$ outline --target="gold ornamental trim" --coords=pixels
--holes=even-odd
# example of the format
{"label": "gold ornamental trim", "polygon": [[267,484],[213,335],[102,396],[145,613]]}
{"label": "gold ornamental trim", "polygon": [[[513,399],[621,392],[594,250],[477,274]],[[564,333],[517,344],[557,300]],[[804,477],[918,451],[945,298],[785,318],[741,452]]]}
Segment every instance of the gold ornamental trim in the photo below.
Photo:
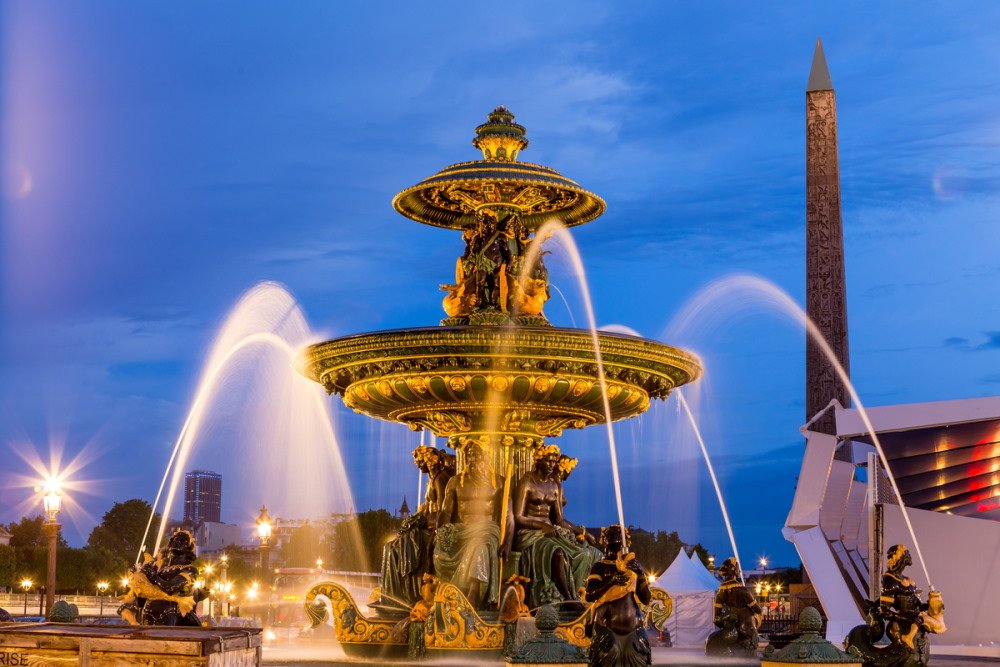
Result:
{"label": "gold ornamental trim", "polygon": [[[358,412],[389,421],[405,423],[414,428],[427,428],[444,437],[477,431],[515,432],[531,435],[558,436],[564,428],[580,428],[605,422],[597,365],[590,331],[544,327],[464,326],[392,330],[338,338],[306,348],[298,370],[343,398],[345,405]],[[674,388],[696,379],[702,370],[696,355],[643,338],[600,332],[598,336],[613,422],[646,412],[652,399],[665,399]]]}
{"label": "gold ornamental trim", "polygon": [[313,628],[317,627],[327,619],[326,605],[321,601],[324,597],[330,601],[336,638],[342,644],[401,645],[406,645],[406,641],[395,640],[391,634],[395,621],[368,618],[361,612],[348,591],[340,584],[328,581],[313,585],[306,594],[304,600],[305,611]]}

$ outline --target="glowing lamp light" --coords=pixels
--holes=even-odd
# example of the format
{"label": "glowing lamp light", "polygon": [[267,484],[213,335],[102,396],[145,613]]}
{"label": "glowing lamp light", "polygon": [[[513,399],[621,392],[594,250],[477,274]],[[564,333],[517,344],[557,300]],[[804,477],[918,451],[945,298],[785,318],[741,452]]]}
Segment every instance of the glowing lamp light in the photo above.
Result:
{"label": "glowing lamp light", "polygon": [[761,568],[766,568],[768,564],[768,562],[767,558],[762,556],[758,561]]}
{"label": "glowing lamp light", "polygon": [[323,565],[323,561],[322,558],[317,558],[316,563],[317,568],[320,569],[321,569]]}
{"label": "glowing lamp light", "polygon": [[33,580],[26,578],[21,581],[20,584],[21,588],[26,592],[30,590],[33,585]]}
{"label": "glowing lamp light", "polygon": [[256,588],[251,588],[247,591],[247,595],[250,600],[252,600],[256,599],[258,593]]}
{"label": "glowing lamp light", "polygon": [[229,559],[228,554],[224,553],[220,556],[220,560],[224,565],[227,564]]}
{"label": "glowing lamp light", "polygon": [[44,511],[49,515],[49,520],[54,522],[56,516],[61,509],[61,497],[57,492],[52,491],[45,494],[43,498]]}
{"label": "glowing lamp light", "polygon": [[266,506],[262,506],[260,512],[261,512],[256,520],[257,530],[257,535],[262,545],[267,545],[272,535],[272,521],[268,513]]}
{"label": "glowing lamp light", "polygon": [[211,575],[213,573],[214,569],[212,565],[210,564],[206,564],[204,568],[204,570],[207,575]]}
{"label": "glowing lamp light", "polygon": [[120,581],[121,587],[126,589],[129,585],[129,581],[128,577],[122,577]]}
{"label": "glowing lamp light", "polygon": [[656,580],[656,576],[651,574],[647,576],[647,579],[649,583],[654,583]]}
{"label": "glowing lamp light", "polygon": [[102,594],[107,591],[109,587],[109,583],[105,581],[99,581],[96,586],[99,592]]}

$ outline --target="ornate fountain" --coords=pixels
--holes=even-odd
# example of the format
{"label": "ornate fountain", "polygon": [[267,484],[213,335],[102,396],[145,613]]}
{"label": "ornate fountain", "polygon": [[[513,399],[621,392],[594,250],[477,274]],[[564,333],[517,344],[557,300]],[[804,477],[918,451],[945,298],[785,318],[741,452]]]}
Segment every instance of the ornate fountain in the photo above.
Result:
{"label": "ornate fountain", "polygon": [[[420,518],[408,524],[384,555],[382,594],[374,615],[364,615],[343,588],[333,582],[316,586],[307,594],[307,609],[315,622],[326,614],[312,603],[320,596],[330,599],[338,637],[349,652],[362,653],[391,646],[403,650],[414,641],[429,650],[501,650],[505,625],[514,622],[526,596],[532,608],[555,601],[576,614],[555,632],[582,646],[586,607],[576,601],[577,578],[570,570],[599,556],[591,537],[562,517],[562,483],[574,464],[550,442],[568,428],[582,428],[606,422],[597,357],[591,331],[553,327],[542,312],[550,293],[542,254],[532,247],[542,226],[554,220],[569,228],[593,220],[605,211],[605,201],[549,167],[516,161],[528,144],[524,127],[501,105],[477,129],[473,143],[484,159],[452,165],[396,195],[392,206],[403,215],[420,223],[460,231],[466,247],[456,262],[455,283],[443,285],[445,317],[440,325],[352,335],[307,348],[299,370],[358,413],[434,432],[456,453],[455,471],[435,467]],[[652,399],[666,399],[672,390],[697,378],[702,370],[698,358],[682,350],[639,337],[599,332],[597,336],[612,422],[646,412]],[[469,563],[492,572],[469,576]],[[427,471],[427,456],[414,454]],[[433,588],[423,574],[435,574]],[[535,575],[527,593],[521,587]]]}

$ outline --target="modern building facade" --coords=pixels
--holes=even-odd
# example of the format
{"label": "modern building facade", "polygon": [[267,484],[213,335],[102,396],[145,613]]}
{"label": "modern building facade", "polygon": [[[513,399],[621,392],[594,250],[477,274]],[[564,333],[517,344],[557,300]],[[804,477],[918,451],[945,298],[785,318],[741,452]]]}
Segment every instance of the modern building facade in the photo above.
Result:
{"label": "modern building facade", "polygon": [[184,523],[195,527],[204,522],[221,523],[221,515],[222,476],[215,472],[196,470],[185,474]]}

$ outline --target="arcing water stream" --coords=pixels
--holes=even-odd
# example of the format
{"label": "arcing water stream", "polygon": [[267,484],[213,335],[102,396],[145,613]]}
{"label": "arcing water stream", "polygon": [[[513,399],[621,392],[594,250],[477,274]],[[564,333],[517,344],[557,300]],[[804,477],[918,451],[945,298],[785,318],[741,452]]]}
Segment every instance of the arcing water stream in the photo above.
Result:
{"label": "arcing water stream", "polygon": [[805,328],[807,335],[817,346],[835,370],[840,380],[848,391],[870,436],[895,494],[921,568],[929,587],[933,590],[931,579],[906,507],[884,451],[866,410],[849,376],[820,330],[797,302],[786,292],[772,282],[757,276],[741,274],[716,280],[700,290],[675,317],[667,331],[673,339],[685,327],[695,320],[720,311],[718,302],[735,294],[743,293],[756,297]]}
{"label": "arcing water stream", "polygon": [[605,419],[605,425],[607,433],[618,520],[622,536],[626,534],[620,477],[616,444],[603,361],[600,348],[596,320],[588,282],[579,250],[572,235],[564,225],[557,220],[549,220],[538,229],[523,262],[519,280],[531,275],[536,263],[541,258],[542,246],[551,236],[558,236],[563,243],[568,254],[583,297],[597,368],[598,379]]}
{"label": "arcing water stream", "polygon": [[[323,388],[298,374],[293,365],[302,346],[312,337],[302,311],[287,290],[274,283],[261,283],[247,292],[231,310],[213,344],[188,413],[172,451],[152,509],[163,512],[153,551],[158,550],[189,458],[195,445],[205,440],[206,434],[219,435],[206,427],[214,412],[227,407],[222,389],[229,391],[252,391],[251,410],[242,403],[231,421],[244,429],[237,438],[243,447],[225,457],[225,465],[238,466],[243,474],[229,476],[238,491],[242,481],[255,496],[252,507],[262,500],[302,516],[318,511],[354,512],[354,504]],[[153,519],[151,514],[138,556],[145,549]],[[284,479],[271,481],[272,474],[284,472]]]}
{"label": "arcing water stream", "polygon": [[[684,396],[682,388],[676,388],[672,393],[677,396],[680,405],[691,427],[699,446],[713,485],[717,500],[723,517],[733,554],[737,562],[740,580],[744,582],[742,566],[731,521],[711,459],[697,420]],[[611,331],[641,337],[640,333],[625,325],[615,324],[601,328],[605,331]]]}
{"label": "arcing water stream", "polygon": [[[867,431],[871,435],[873,443],[895,494],[921,568],[929,587],[933,590],[931,579],[906,507],[880,441],[867,412],[850,378],[822,333],[799,304],[777,285],[760,277],[748,275],[737,275],[715,281],[697,293],[672,321],[665,339],[674,341],[677,330],[704,314],[709,305],[734,292],[744,291],[759,297],[767,297],[765,302],[804,327],[808,336],[817,346],[836,372],[857,408]],[[538,230],[523,263],[522,276],[528,276],[541,255],[541,247],[551,236],[558,236],[565,246],[580,287],[587,313],[589,329],[592,337],[605,413],[609,447],[619,523],[624,532],[625,524],[615,438],[610,416],[610,410],[593,306],[580,253],[570,232],[559,221],[549,221]],[[678,390],[678,399],[694,430],[712,479],[724,518],[735,557],[739,559],[730,522],[712,464],[696,421],[682,393]]]}

